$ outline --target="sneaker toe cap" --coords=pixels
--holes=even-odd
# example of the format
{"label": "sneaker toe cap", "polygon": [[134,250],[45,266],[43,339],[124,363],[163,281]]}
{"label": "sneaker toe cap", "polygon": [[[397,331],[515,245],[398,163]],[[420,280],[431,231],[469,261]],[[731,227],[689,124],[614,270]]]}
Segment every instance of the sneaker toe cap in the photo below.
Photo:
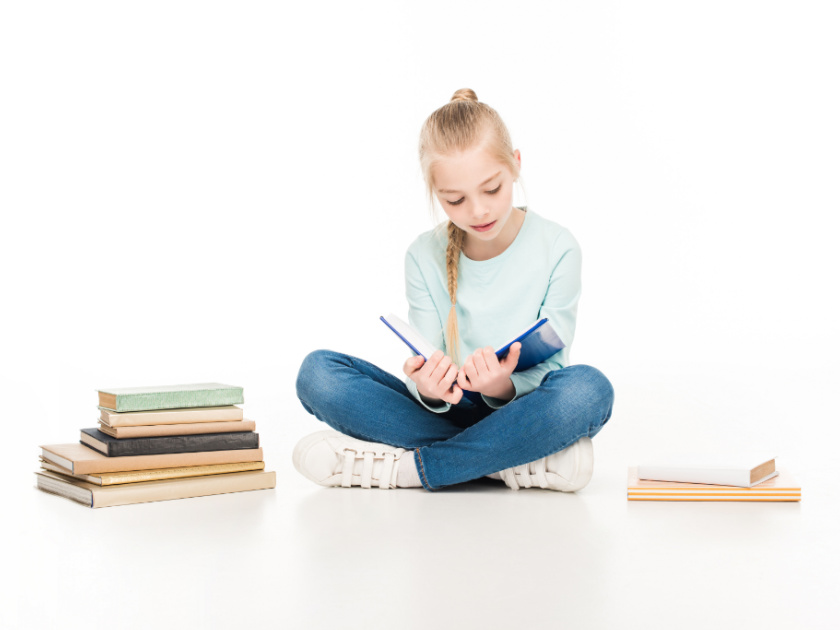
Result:
{"label": "sneaker toe cap", "polygon": [[307,436],[300,441],[295,448],[293,455],[293,463],[298,472],[316,483],[323,485],[334,485],[328,482],[334,477],[338,461],[338,456],[334,447],[329,443],[333,432],[327,431]]}
{"label": "sneaker toe cap", "polygon": [[549,457],[548,469],[553,473],[548,475],[552,486],[559,490],[566,492],[573,492],[582,488],[588,484],[591,479],[594,468],[594,454],[591,439],[587,437],[583,437],[571,446]]}

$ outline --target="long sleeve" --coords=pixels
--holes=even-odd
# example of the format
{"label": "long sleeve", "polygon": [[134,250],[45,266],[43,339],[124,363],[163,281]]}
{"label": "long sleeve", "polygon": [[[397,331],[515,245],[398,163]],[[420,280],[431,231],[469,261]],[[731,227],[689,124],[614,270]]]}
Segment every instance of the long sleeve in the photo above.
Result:
{"label": "long sleeve", "polygon": [[548,372],[566,367],[569,361],[569,350],[574,337],[578,304],[581,292],[581,274],[582,254],[578,243],[570,233],[565,232],[556,239],[551,250],[552,259],[557,261],[552,271],[545,297],[539,311],[539,319],[547,317],[566,347],[545,361],[529,369],[512,373],[511,380],[515,389],[514,398],[506,403],[497,399],[484,397],[485,402],[490,406],[497,409],[537,388]]}
{"label": "long sleeve", "polygon": [[[410,248],[405,257],[405,277],[406,295],[409,306],[409,324],[437,349],[444,350],[444,342],[443,327],[440,317],[430,293],[428,282],[423,276],[421,269]],[[444,413],[450,409],[451,404],[444,402],[439,406],[433,407],[426,404],[421,398],[414,381],[406,376],[405,383],[410,393],[428,410],[437,413]]]}
{"label": "long sleeve", "polygon": [[[529,210],[513,243],[499,255],[483,261],[470,259],[462,252],[459,258],[457,312],[460,340],[460,355],[464,357],[484,346],[500,347],[519,331],[539,318],[547,317],[567,347],[544,362],[510,377],[514,387],[514,400],[537,388],[546,374],[569,364],[569,349],[573,340],[581,280],[581,254],[579,245],[569,230]],[[419,236],[409,247],[405,257],[406,294],[409,306],[409,323],[436,348],[445,351],[444,327],[451,305],[447,289],[446,255],[447,235],[444,222],[437,227]],[[498,409],[511,402],[481,396],[488,406]],[[423,404],[413,381],[406,379],[406,387],[418,401]],[[424,405],[430,411],[441,413],[449,410],[452,405],[444,404],[434,408]]]}

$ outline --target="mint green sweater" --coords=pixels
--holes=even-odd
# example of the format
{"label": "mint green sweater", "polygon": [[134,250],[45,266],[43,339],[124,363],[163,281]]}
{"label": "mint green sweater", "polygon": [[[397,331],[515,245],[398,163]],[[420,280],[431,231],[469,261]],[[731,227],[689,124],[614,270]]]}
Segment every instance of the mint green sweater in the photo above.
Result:
{"label": "mint green sweater", "polygon": [[[512,373],[511,380],[515,389],[515,399],[535,389],[547,372],[567,366],[575,329],[577,307],[581,290],[581,252],[577,241],[566,228],[527,210],[519,232],[511,245],[500,255],[485,261],[475,261],[460,254],[456,311],[461,341],[460,356],[465,358],[481,347],[490,346],[497,349],[538,319],[546,316],[567,347],[547,360],[527,370]],[[410,245],[405,258],[406,293],[409,306],[409,323],[431,343],[445,352],[444,329],[451,305],[447,289],[445,254],[447,241],[446,221],[422,234]],[[432,408],[421,401],[414,382],[407,378],[406,384],[410,392],[429,410],[441,413],[451,408],[448,402]],[[507,403],[498,399],[483,397],[488,406],[499,408]]]}

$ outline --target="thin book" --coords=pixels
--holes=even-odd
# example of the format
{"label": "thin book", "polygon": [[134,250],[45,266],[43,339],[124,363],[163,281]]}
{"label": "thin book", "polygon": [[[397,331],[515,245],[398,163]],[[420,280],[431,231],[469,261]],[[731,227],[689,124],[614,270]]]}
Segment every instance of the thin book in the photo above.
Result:
{"label": "thin book", "polygon": [[79,442],[69,444],[41,445],[41,457],[77,474],[94,474],[177,467],[207,465],[256,461],[264,461],[262,448],[165,454],[109,457]]}
{"label": "thin book", "polygon": [[117,438],[106,434],[95,428],[86,428],[81,430],[80,442],[110,457],[166,454],[213,451],[225,451],[241,449],[253,449],[259,447],[259,434],[252,431],[238,432],[126,438]]}
{"label": "thin book", "polygon": [[117,412],[145,411],[169,409],[226,406],[244,403],[243,388],[219,383],[198,383],[177,385],[142,387],[111,388],[98,390],[100,407]]}
{"label": "thin book", "polygon": [[680,501],[713,502],[729,501],[738,502],[797,502],[801,500],[801,487],[790,473],[783,470],[770,478],[753,486],[746,487],[696,483],[649,480],[639,478],[638,470],[635,466],[628,469],[627,501]]}
{"label": "thin book", "polygon": [[695,453],[669,456],[638,465],[638,472],[640,479],[663,481],[711,484],[729,486],[750,487],[755,486],[777,475],[774,456],[764,453],[712,454],[699,454]]}
{"label": "thin book", "polygon": [[152,426],[172,424],[227,422],[243,420],[243,409],[233,405],[228,406],[155,410],[131,412],[117,412],[100,406],[100,422],[113,427],[142,426]]}
{"label": "thin book", "polygon": [[204,476],[124,484],[111,486],[100,486],[45,470],[36,473],[38,489],[64,497],[92,508],[106,507],[139,503],[206,496],[219,494],[275,488],[276,476],[274,472],[260,471],[239,472]]}

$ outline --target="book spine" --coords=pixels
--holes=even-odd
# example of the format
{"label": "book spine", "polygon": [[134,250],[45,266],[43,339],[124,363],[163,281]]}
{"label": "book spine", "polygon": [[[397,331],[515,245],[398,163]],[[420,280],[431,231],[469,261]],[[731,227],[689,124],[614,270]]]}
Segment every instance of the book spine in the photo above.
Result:
{"label": "book spine", "polygon": [[109,427],[100,423],[99,430],[104,433],[118,439],[167,436],[193,434],[224,433],[255,431],[255,421],[243,420],[230,422],[216,422],[181,424],[169,424],[142,426]]}
{"label": "book spine", "polygon": [[237,472],[263,470],[265,466],[264,462],[244,462],[242,463],[160,469],[145,471],[132,471],[112,473],[105,473],[100,476],[101,481],[99,485],[106,486],[180,478],[204,476]]}
{"label": "book spine", "polygon": [[164,480],[148,483],[127,484],[93,489],[92,507],[97,508],[156,501],[190,498],[246,491],[272,489],[276,487],[276,473],[272,472],[242,472],[183,479]]}
{"label": "book spine", "polygon": [[244,417],[242,408],[234,406],[225,406],[221,407],[203,407],[182,409],[142,411],[121,413],[101,407],[100,420],[113,427],[146,426],[228,421],[241,421]]}
{"label": "book spine", "polygon": [[251,432],[206,434],[137,438],[132,438],[109,441],[108,446],[108,457],[170,454],[181,453],[254,449],[259,447],[259,437],[257,433]]}
{"label": "book spine", "polygon": [[263,461],[263,452],[261,448],[218,451],[209,451],[121,457],[108,457],[96,452],[102,457],[69,462],[65,468],[71,469],[74,474],[88,474],[95,475],[99,474],[135,470],[145,470],[163,468],[257,461]]}
{"label": "book spine", "polygon": [[239,387],[233,387],[228,389],[201,390],[174,392],[157,392],[130,394],[121,394],[116,396],[116,412],[146,411],[164,409],[190,408],[224,406],[244,403],[243,388]]}

